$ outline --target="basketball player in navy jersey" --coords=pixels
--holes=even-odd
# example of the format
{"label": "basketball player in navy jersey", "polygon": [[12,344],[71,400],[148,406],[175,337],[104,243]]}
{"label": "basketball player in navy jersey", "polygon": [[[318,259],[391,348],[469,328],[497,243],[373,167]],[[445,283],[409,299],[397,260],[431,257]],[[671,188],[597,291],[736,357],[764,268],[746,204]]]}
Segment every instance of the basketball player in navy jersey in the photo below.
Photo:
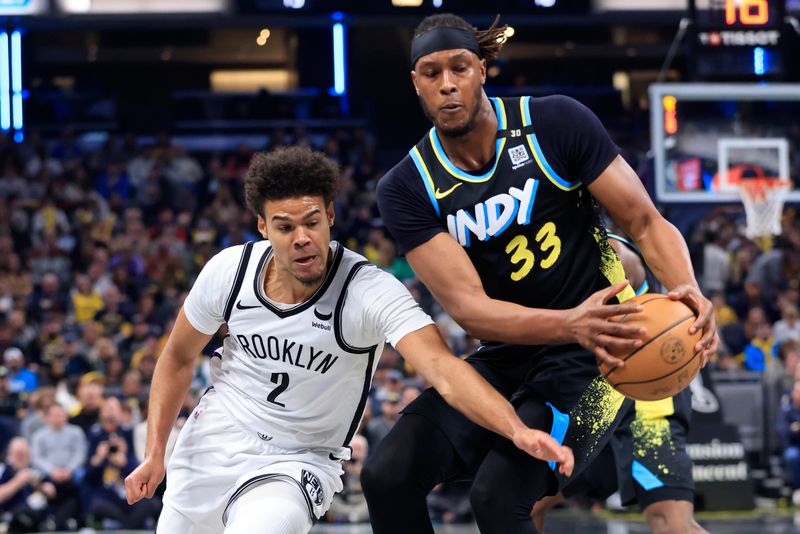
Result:
{"label": "basketball player in navy jersey", "polygon": [[[623,506],[638,503],[652,532],[656,534],[679,533],[703,534],[707,532],[693,519],[694,488],[691,461],[685,448],[691,414],[691,393],[688,388],[675,396],[659,401],[635,401],[627,417],[617,428],[609,443],[592,463],[582,474],[571,480],[561,493],[541,499],[534,506],[531,516],[539,530],[543,530],[546,512],[564,499],[584,495],[603,502],[618,488]],[[658,280],[652,280],[637,247],[624,237],[609,232],[608,239],[623,265],[627,277],[638,296],[658,289]]]}
{"label": "basketball player in navy jersey", "polygon": [[[597,118],[586,108],[567,97],[489,99],[485,93],[486,62],[498,54],[504,27],[479,32],[459,17],[445,14],[427,17],[416,29],[411,52],[412,83],[434,128],[378,184],[378,201],[383,219],[418,276],[455,320],[483,345],[467,360],[500,391],[510,397],[525,424],[547,431],[574,451],[576,473],[583,469],[603,447],[622,413],[623,397],[598,376],[596,357],[620,366],[607,350],[629,350],[640,345],[641,329],[608,320],[619,313],[640,311],[640,307],[619,302],[633,295],[616,255],[607,243],[594,201],[604,206],[620,227],[635,241],[675,299],[683,299],[698,315],[690,329],[703,331],[695,350],[702,351],[704,363],[717,344],[711,304],[699,289],[682,235],[658,213],[634,172],[621,157]],[[536,532],[529,515],[534,502],[567,482],[545,462],[527,460],[507,440],[497,440],[450,409],[434,391],[426,390],[406,411],[361,472],[375,533],[431,533],[424,497],[437,482],[475,473],[470,499],[481,532],[506,534]]]}
{"label": "basketball player in navy jersey", "polygon": [[224,249],[206,263],[184,303],[156,367],[150,394],[146,453],[143,463],[125,479],[128,503],[151,497],[165,475],[164,454],[168,435],[190,385],[196,357],[223,323],[228,325],[222,348],[211,360],[212,387],[203,396],[179,436],[169,463],[167,486],[156,532],[163,534],[304,534],[325,513],[335,492],[341,491],[342,462],[350,458],[349,444],[361,418],[375,369],[386,339],[460,411],[542,459],[560,462],[563,473],[571,473],[572,453],[545,432],[524,426],[511,405],[469,366],[448,351],[435,326],[399,281],[329,238],[338,174],[335,164],[320,153],[300,146],[255,155],[244,182],[248,206],[258,217],[258,228],[264,240]]}

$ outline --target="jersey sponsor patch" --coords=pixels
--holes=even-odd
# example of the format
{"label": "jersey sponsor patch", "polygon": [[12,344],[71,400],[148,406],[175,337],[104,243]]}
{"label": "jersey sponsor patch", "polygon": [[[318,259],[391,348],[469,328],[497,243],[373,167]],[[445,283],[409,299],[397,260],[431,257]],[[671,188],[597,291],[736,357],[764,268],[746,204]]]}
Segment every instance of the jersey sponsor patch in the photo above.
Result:
{"label": "jersey sponsor patch", "polygon": [[301,485],[308,495],[312,502],[314,502],[316,506],[320,506],[323,501],[324,495],[322,486],[317,476],[312,473],[302,469],[301,481]]}
{"label": "jersey sponsor patch", "polygon": [[519,146],[512,147],[508,149],[509,156],[514,170],[515,170],[530,161],[530,156],[526,150],[524,145],[517,145]]}
{"label": "jersey sponsor patch", "polygon": [[327,321],[331,319],[333,314],[332,312],[325,314],[321,312],[315,307],[314,309],[314,313],[317,318],[323,321]]}

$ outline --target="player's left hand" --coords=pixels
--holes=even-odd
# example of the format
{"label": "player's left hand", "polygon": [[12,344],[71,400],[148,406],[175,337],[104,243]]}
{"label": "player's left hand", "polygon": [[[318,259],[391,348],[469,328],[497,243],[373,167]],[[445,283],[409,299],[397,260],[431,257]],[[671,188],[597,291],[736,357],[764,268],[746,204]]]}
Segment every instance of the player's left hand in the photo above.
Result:
{"label": "player's left hand", "polygon": [[548,434],[542,431],[530,428],[526,428],[515,433],[513,437],[513,442],[515,446],[538,459],[546,461],[556,461],[559,465],[559,473],[570,477],[574,466],[574,458],[571,448],[561,445]]}
{"label": "player's left hand", "polygon": [[694,351],[702,351],[701,355],[702,361],[700,366],[705,367],[710,356],[716,352],[719,344],[719,340],[712,303],[706,298],[696,286],[684,284],[674,288],[668,295],[672,300],[680,300],[692,309],[696,316],[694,323],[690,327],[689,331],[693,335],[697,330],[702,330],[702,335],[695,347]]}

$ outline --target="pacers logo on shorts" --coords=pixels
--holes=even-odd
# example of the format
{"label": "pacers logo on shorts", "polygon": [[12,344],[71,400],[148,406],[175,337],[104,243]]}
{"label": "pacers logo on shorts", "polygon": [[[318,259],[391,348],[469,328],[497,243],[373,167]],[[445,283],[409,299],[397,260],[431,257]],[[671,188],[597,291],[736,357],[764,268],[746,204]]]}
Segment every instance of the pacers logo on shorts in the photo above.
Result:
{"label": "pacers logo on shorts", "polygon": [[301,481],[301,485],[316,506],[320,506],[323,501],[323,490],[320,482],[316,475],[305,470],[302,470]]}

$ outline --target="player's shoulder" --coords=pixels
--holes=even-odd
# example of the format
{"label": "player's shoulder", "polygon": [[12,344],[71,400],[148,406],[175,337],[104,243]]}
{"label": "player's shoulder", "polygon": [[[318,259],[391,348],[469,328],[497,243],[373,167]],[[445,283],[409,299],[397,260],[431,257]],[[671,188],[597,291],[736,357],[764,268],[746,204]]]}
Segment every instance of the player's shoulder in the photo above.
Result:
{"label": "player's shoulder", "polygon": [[344,269],[347,273],[354,272],[351,282],[351,286],[355,285],[356,287],[364,284],[380,283],[394,280],[393,276],[369,261],[365,256],[340,244],[339,245],[343,250],[342,260],[339,269]]}
{"label": "player's shoulder", "polygon": [[529,103],[531,113],[534,123],[543,121],[561,123],[577,120],[584,117],[588,114],[593,116],[593,112],[586,106],[582,103],[574,98],[560,94],[556,94],[538,97],[531,97]]}
{"label": "player's shoulder", "polygon": [[210,258],[203,269],[212,270],[217,273],[228,273],[231,277],[235,276],[238,267],[243,258],[243,255],[246,247],[250,248],[250,258],[258,258],[269,246],[269,242],[265,240],[231,246],[223,249],[211,258]]}
{"label": "player's shoulder", "polygon": [[420,177],[411,156],[407,154],[379,180],[377,187],[378,196],[390,191],[395,191],[399,189],[407,189],[419,182]]}
{"label": "player's shoulder", "polygon": [[359,253],[346,247],[340,243],[336,245],[342,249],[342,260],[339,268],[340,270],[344,269],[349,273],[352,269],[357,269],[354,278],[357,278],[360,272],[366,268],[369,269],[376,266],[366,259],[366,257]]}

